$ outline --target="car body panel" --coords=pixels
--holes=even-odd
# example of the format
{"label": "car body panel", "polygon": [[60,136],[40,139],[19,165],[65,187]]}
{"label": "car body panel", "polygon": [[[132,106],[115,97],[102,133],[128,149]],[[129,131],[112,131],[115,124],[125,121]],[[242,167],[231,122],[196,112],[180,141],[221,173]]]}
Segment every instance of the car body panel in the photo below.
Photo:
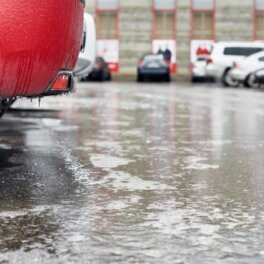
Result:
{"label": "car body panel", "polygon": [[255,82],[261,84],[263,84],[264,82],[264,69],[261,69],[259,70],[254,73],[255,77]]}
{"label": "car body panel", "polygon": [[199,58],[193,63],[192,64],[192,78],[205,78],[206,76],[206,63],[207,57],[203,57],[205,58]]}
{"label": "car body panel", "polygon": [[93,70],[93,66],[95,62],[96,54],[96,28],[95,23],[93,18],[90,14],[84,13],[84,17],[83,38],[83,42],[81,51],[80,51],[78,59],[77,64],[74,71],[75,75],[75,76],[80,78],[85,77]]}
{"label": "car body panel", "polygon": [[79,0],[47,0],[43,1],[35,0],[15,0],[17,1],[1,0],[0,35],[0,99],[9,98],[19,96],[37,96],[45,93],[50,84],[54,79],[60,70],[73,70],[77,60],[80,48],[83,23],[83,16],[84,4]]}
{"label": "car body panel", "polygon": [[235,80],[237,80],[241,82],[245,81],[248,76],[252,73],[263,68],[264,68],[264,51],[257,53],[245,58],[239,63],[237,63],[235,67],[234,66],[230,72],[230,76]]}

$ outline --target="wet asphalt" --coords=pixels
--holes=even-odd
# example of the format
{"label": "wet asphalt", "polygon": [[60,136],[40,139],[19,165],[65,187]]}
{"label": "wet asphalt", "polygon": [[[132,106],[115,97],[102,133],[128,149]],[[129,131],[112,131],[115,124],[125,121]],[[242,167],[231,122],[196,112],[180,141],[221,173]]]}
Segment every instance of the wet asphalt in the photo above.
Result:
{"label": "wet asphalt", "polygon": [[0,263],[196,263],[264,263],[264,253],[264,91],[239,89],[225,89],[212,85],[165,84],[159,83],[144,84],[126,83],[80,83],[74,95],[42,99],[39,107],[38,101],[18,100],[12,110],[0,120]]}

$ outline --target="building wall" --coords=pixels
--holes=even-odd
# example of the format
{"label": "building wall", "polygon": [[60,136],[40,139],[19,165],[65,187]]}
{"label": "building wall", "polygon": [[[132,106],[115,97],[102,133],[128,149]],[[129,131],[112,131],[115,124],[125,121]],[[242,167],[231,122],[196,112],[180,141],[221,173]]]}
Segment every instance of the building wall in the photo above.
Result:
{"label": "building wall", "polygon": [[[152,45],[152,0],[120,0],[120,67],[118,75],[123,76],[128,75],[132,76],[136,74],[136,65],[139,58],[142,54],[151,51]],[[253,4],[254,0],[216,0],[216,14],[215,35],[216,41],[225,40],[234,40],[249,41],[253,39]],[[191,0],[178,0],[177,17],[176,25],[177,31],[176,37],[177,43],[177,76],[187,76],[189,73],[190,60],[191,22]],[[95,8],[95,0],[87,0],[86,11],[94,15]]]}
{"label": "building wall", "polygon": [[216,0],[216,40],[220,41],[221,40],[235,40],[242,41],[246,40],[249,41],[253,39],[253,0]]}

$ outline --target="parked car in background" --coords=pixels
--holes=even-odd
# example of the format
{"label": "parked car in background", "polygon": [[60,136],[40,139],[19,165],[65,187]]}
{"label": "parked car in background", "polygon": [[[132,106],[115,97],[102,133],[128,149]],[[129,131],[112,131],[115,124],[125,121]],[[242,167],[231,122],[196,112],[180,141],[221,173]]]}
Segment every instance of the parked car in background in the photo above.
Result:
{"label": "parked car in background", "polygon": [[169,63],[165,60],[163,55],[161,54],[145,54],[139,61],[137,68],[137,82],[141,82],[147,79],[151,79],[155,78],[159,80],[164,80],[162,81],[170,82],[171,79],[170,74],[170,67]]}
{"label": "parked car in background", "polygon": [[0,70],[0,114],[1,116],[4,112],[17,97],[39,97],[70,92],[74,86],[73,70],[77,60],[80,49],[83,24],[84,0],[47,0],[43,1],[35,0],[16,0],[15,2],[8,0],[1,0],[1,17],[0,17],[2,37],[0,40],[1,51]]}
{"label": "parked car in background", "polygon": [[264,68],[261,69],[255,72],[253,76],[254,80],[254,86],[262,87],[260,86],[264,84]]}
{"label": "parked car in background", "polygon": [[264,50],[264,42],[217,42],[214,46],[210,56],[207,60],[206,73],[207,76],[213,78],[218,79],[222,81],[223,85],[228,86],[235,86],[240,85],[238,81],[231,78],[230,73],[231,68],[233,67],[234,63],[240,63],[244,58],[253,54]]}
{"label": "parked car in background", "polygon": [[202,81],[206,81],[207,79],[206,73],[207,57],[198,57],[195,62],[194,61],[191,65],[191,81],[193,82]]}
{"label": "parked car in background", "polygon": [[82,81],[110,81],[112,78],[110,70],[107,63],[105,61],[102,57],[97,57],[93,66],[92,70],[89,75],[80,79]]}
{"label": "parked car in background", "polygon": [[83,34],[81,49],[79,55],[79,56],[76,67],[75,68],[74,73],[76,77],[80,78],[88,76],[91,71],[92,71],[96,56],[96,28],[95,23],[93,18],[90,14],[84,13]]}
{"label": "parked car in background", "polygon": [[244,86],[249,88],[254,86],[255,82],[255,72],[260,69],[264,69],[264,51],[262,51],[247,57],[239,62],[234,63],[234,67],[230,70],[230,74],[231,78],[239,84],[241,83],[245,85]]}

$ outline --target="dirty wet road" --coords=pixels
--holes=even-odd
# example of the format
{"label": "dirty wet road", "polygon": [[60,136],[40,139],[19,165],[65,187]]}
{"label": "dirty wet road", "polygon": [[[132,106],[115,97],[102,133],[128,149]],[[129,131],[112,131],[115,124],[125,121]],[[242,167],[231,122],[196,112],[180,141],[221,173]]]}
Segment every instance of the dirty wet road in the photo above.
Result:
{"label": "dirty wet road", "polygon": [[264,150],[264,93],[259,91],[237,90],[198,86],[190,87],[177,84],[102,84],[79,84],[78,92],[74,96],[50,98],[43,100],[39,109],[38,102],[20,101],[13,106],[24,111],[11,111],[0,122],[0,263],[213,263],[263,263],[264,259],[264,174],[263,154]]}

